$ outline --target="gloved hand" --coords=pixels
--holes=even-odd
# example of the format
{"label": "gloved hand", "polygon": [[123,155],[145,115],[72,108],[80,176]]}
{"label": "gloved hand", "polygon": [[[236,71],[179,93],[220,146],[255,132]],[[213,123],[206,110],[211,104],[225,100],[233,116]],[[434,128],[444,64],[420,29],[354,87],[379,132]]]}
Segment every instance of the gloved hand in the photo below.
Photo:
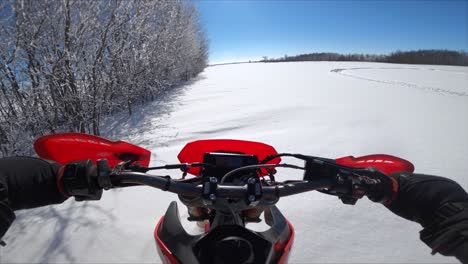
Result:
{"label": "gloved hand", "polygon": [[397,173],[390,176],[398,181],[399,190],[395,200],[386,206],[392,212],[404,218],[421,224],[424,228],[420,233],[420,239],[432,249],[432,254],[439,253],[448,256],[455,256],[463,263],[468,263],[468,218],[468,195],[464,189],[457,183],[453,180],[442,177],[419,174]]}
{"label": "gloved hand", "polygon": [[4,235],[15,218],[14,210],[34,208],[48,205],[61,203],[67,199],[59,190],[57,182],[57,175],[61,165],[57,163],[36,158],[28,157],[11,157],[0,159],[0,239]]}
{"label": "gloved hand", "polygon": [[92,160],[87,160],[77,161],[69,163],[63,167],[58,177],[62,185],[58,187],[62,187],[62,192],[66,195],[70,196],[74,196],[76,201],[91,200],[98,200],[101,198],[103,190],[98,183],[98,173],[96,165],[93,164]]}
{"label": "gloved hand", "polygon": [[360,198],[365,195],[372,201],[375,202],[382,203],[386,205],[391,204],[396,197],[398,192],[398,182],[393,176],[389,176],[374,168],[366,168],[355,171],[357,172],[353,177],[353,193],[352,197]]}
{"label": "gloved hand", "polygon": [[464,189],[459,184],[452,180],[447,178],[435,176],[420,174],[397,173],[390,176],[398,181],[399,189],[395,200],[387,206],[392,212],[406,219],[420,223],[424,227],[432,223],[435,219],[436,211],[445,204],[454,203],[468,203],[468,196]]}

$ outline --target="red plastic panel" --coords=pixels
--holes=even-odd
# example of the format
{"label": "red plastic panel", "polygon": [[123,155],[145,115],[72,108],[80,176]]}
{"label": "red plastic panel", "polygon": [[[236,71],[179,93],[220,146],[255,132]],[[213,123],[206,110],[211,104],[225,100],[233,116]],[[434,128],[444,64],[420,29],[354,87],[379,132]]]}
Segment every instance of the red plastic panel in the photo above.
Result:
{"label": "red plastic panel", "polygon": [[[277,151],[271,146],[263,143],[250,141],[226,139],[210,139],[206,140],[199,140],[188,143],[181,151],[178,155],[178,160],[182,163],[202,162],[204,154],[208,152],[236,152],[245,154],[256,155],[259,161],[262,160],[268,156],[277,154]],[[193,175],[199,175],[200,168],[190,168],[188,172]],[[277,164],[282,160],[278,157],[266,163],[269,164]],[[263,175],[267,175],[267,171],[262,169],[261,174]]]}
{"label": "red plastic panel", "polygon": [[46,159],[53,160],[62,164],[66,164],[73,161],[88,159],[95,161],[99,159],[107,159],[111,168],[123,161],[132,160],[137,161],[143,166],[148,166],[151,155],[150,151],[129,143],[121,141],[113,141],[97,136],[81,133],[60,133],[44,136],[36,140],[34,144],[34,148],[39,157]]}
{"label": "red plastic panel", "polygon": [[414,172],[414,165],[410,162],[401,158],[389,155],[383,154],[375,154],[371,155],[357,157],[349,156],[336,159],[336,163],[342,165],[352,167],[357,167],[362,168],[373,167],[379,170],[388,175],[395,172]]}

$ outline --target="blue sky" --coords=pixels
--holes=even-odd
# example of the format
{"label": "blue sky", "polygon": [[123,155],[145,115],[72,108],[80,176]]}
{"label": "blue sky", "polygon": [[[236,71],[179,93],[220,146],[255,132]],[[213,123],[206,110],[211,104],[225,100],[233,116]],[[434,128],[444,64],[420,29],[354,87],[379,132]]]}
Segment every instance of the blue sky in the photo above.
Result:
{"label": "blue sky", "polygon": [[344,53],[388,53],[396,50],[439,49],[468,50],[468,0],[461,1],[426,1],[422,0],[410,1],[377,0],[323,1],[218,1],[196,0],[210,45],[210,63],[256,59],[263,56],[276,57],[305,53],[326,51]]}

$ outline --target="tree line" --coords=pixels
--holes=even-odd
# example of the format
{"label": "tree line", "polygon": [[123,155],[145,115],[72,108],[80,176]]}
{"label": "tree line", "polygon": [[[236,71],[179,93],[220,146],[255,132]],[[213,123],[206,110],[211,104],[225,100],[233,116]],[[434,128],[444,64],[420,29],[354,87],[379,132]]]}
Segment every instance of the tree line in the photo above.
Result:
{"label": "tree line", "polygon": [[199,21],[197,10],[193,3],[183,0],[142,0],[138,1],[118,0],[84,1],[78,0],[1,0],[0,8],[0,156],[20,154],[31,147],[33,140],[40,135],[62,131],[73,131],[100,134],[100,122],[104,116],[121,111],[127,111],[130,115],[135,105],[152,100],[200,73],[207,65],[207,41]]}
{"label": "tree line", "polygon": [[270,59],[264,56],[262,62],[280,62],[303,61],[354,61],[377,62],[393,63],[412,64],[450,65],[464,66],[468,66],[468,53],[463,51],[439,50],[417,50],[415,51],[397,51],[387,55],[363,54],[343,54],[327,52],[317,53],[303,54],[292,56],[285,55],[284,57]]}

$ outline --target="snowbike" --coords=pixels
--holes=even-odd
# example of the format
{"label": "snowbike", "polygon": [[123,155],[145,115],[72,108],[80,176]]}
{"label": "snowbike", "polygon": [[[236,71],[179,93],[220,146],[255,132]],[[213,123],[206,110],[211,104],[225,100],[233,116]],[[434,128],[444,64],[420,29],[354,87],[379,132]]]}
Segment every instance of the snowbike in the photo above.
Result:
{"label": "snowbike", "polygon": [[[97,188],[90,191],[89,184],[64,177],[63,182],[77,190],[84,188],[83,192],[106,190],[141,185],[145,185],[178,194],[180,201],[187,206],[189,213],[188,220],[204,224],[204,233],[197,235],[190,234],[182,227],[176,201],[172,202],[157,224],[154,233],[157,249],[163,263],[286,263],[294,240],[294,228],[275,205],[281,197],[312,191],[317,191],[337,196],[346,204],[353,204],[366,193],[361,184],[366,180],[361,174],[370,172],[364,168],[373,167],[386,174],[398,171],[413,172],[414,167],[409,161],[389,155],[377,154],[360,157],[349,156],[336,159],[332,159],[292,153],[279,153],[271,146],[264,143],[240,140],[222,139],[199,140],[188,143],[178,155],[180,163],[153,167],[149,167],[151,152],[145,149],[123,141],[112,141],[96,136],[79,133],[60,133],[41,137],[34,144],[35,150],[41,158],[53,160],[63,164],[78,160],[91,159],[97,164],[98,172],[94,179],[85,179],[81,181],[94,181]],[[276,179],[276,168],[290,168],[304,171],[303,180],[292,180],[280,181]],[[147,171],[177,169],[182,170],[182,178],[176,179],[166,176],[150,175]],[[260,232],[246,229],[246,223],[261,221],[260,214],[270,229]],[[304,161],[304,166],[300,166],[281,162],[286,156]],[[189,173],[193,177],[186,177]]]}

